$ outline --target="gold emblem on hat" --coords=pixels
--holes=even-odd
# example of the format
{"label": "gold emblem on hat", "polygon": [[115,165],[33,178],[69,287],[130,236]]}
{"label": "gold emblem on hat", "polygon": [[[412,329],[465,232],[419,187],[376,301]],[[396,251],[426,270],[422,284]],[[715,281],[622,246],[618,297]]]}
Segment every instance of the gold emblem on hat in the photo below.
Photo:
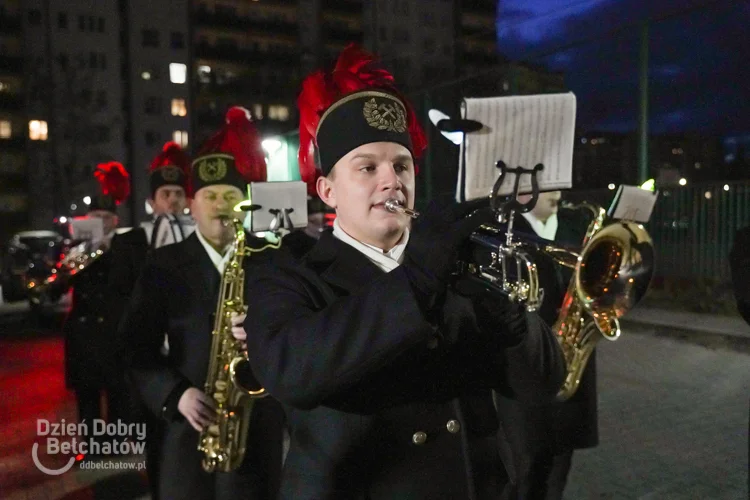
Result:
{"label": "gold emblem on hat", "polygon": [[388,100],[391,102],[373,97],[364,103],[363,113],[366,120],[369,125],[380,130],[402,133],[406,130],[406,114],[404,109],[396,100]]}
{"label": "gold emblem on hat", "polygon": [[160,173],[163,179],[167,182],[175,182],[179,180],[180,174],[180,169],[172,165],[168,165],[160,168]]}
{"label": "gold emblem on hat", "polygon": [[197,166],[198,170],[198,176],[203,182],[208,183],[219,181],[225,177],[228,169],[227,161],[224,157],[216,155],[218,156],[211,156],[200,159]]}

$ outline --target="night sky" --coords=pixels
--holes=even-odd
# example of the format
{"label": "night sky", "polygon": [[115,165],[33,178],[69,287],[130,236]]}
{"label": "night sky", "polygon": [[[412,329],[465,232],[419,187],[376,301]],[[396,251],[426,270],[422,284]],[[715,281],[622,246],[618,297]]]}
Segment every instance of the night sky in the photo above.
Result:
{"label": "night sky", "polygon": [[628,132],[636,129],[638,112],[638,82],[639,22],[648,18],[657,19],[650,24],[650,132],[655,134],[694,131],[733,137],[750,142],[750,0],[499,0],[498,35],[500,52],[511,59],[536,63],[565,73],[566,85],[578,96],[578,122],[583,131]]}

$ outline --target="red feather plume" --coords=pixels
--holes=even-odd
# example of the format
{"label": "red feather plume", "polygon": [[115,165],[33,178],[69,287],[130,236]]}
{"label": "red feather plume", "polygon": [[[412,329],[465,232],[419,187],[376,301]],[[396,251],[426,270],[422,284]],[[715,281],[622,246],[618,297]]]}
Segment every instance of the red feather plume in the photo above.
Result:
{"label": "red feather plume", "polygon": [[161,151],[152,162],[148,170],[151,172],[161,167],[172,165],[176,166],[186,175],[189,173],[190,159],[183,149],[176,142],[170,141],[165,143]]}
{"label": "red feather plume", "polygon": [[225,124],[223,128],[206,141],[197,156],[213,153],[225,153],[234,157],[236,168],[247,182],[265,182],[267,177],[265,155],[261,145],[261,139],[249,112],[246,108],[236,106],[229,109],[225,117]]}
{"label": "red feather plume", "polygon": [[309,194],[315,194],[315,180],[322,174],[317,169],[315,161],[316,133],[320,118],[327,108],[344,95],[364,89],[376,88],[385,90],[399,97],[406,107],[408,126],[415,158],[420,158],[427,145],[425,134],[410,103],[396,88],[394,78],[388,71],[378,65],[374,55],[368,53],[355,44],[349,44],[340,55],[333,71],[329,75],[320,70],[311,74],[303,81],[302,89],[297,102],[300,114],[300,144],[298,156],[301,177],[307,184]]}
{"label": "red feather plume", "polygon": [[104,163],[97,165],[94,175],[101,187],[102,194],[111,196],[118,205],[130,195],[130,176],[122,164],[118,162],[112,161],[113,162]]}

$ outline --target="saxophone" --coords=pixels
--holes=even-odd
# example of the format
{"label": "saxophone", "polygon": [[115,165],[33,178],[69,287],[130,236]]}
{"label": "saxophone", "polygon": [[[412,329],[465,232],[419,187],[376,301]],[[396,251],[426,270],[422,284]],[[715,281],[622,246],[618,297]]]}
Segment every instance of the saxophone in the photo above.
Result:
{"label": "saxophone", "polygon": [[[564,209],[585,209],[593,215],[584,238],[581,252],[570,266],[574,271],[557,320],[552,328],[563,352],[567,368],[566,378],[556,397],[557,401],[566,401],[576,393],[588,361],[598,341],[602,338],[611,341],[617,340],[621,334],[619,319],[644,296],[649,287],[654,267],[654,250],[651,238],[642,225],[627,221],[606,222],[607,214],[603,208],[587,203],[575,205],[562,203]],[[558,263],[566,265],[562,260],[557,259]]]}
{"label": "saxophone", "polygon": [[237,379],[240,367],[248,363],[247,353],[242,348],[240,342],[233,337],[231,319],[233,313],[244,314],[247,308],[244,302],[244,271],[242,264],[247,252],[245,245],[245,232],[242,222],[236,218],[226,222],[232,226],[234,234],[234,241],[231,249],[232,255],[223,273],[212,335],[212,342],[207,377],[204,388],[205,393],[213,398],[216,404],[216,420],[202,431],[199,439],[198,450],[204,453],[201,465],[206,472],[229,472],[239,467],[244,458],[251,414],[255,399],[268,396],[264,388],[249,389],[243,386]]}

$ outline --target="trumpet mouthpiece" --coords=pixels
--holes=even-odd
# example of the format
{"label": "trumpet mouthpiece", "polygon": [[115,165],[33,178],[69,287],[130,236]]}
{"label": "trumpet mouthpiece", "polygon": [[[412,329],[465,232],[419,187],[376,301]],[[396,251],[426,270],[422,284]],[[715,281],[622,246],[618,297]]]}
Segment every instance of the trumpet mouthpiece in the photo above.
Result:
{"label": "trumpet mouthpiece", "polygon": [[387,210],[393,213],[401,213],[413,218],[417,218],[419,216],[419,212],[413,210],[405,207],[397,200],[392,198],[385,201],[384,205]]}

